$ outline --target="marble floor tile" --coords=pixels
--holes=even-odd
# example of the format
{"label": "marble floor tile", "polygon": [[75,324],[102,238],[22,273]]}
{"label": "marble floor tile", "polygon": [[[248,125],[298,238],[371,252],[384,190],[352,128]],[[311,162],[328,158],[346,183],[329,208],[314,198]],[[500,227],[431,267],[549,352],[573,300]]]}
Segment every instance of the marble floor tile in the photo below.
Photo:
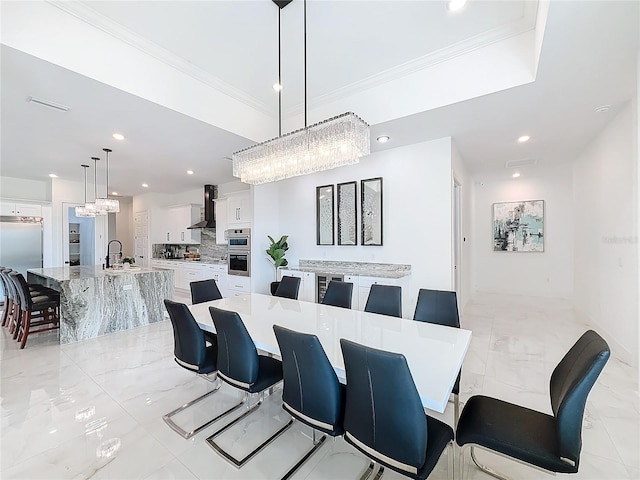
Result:
{"label": "marble floor tile", "polygon": [[[170,321],[161,322],[60,347],[57,333],[31,336],[25,350],[20,350],[5,328],[0,329],[0,476],[4,479],[83,479],[87,478],[130,479],[278,479],[312,446],[310,429],[298,422],[240,470],[231,465],[209,447],[204,439],[240,412],[223,419],[186,441],[167,426],[161,416],[213,388],[214,384],[184,370],[173,361],[173,333]],[[478,293],[461,314],[462,327],[472,330],[472,342],[462,368],[461,401],[466,402],[471,395],[486,394],[550,414],[549,377],[558,361],[589,326],[566,300]],[[620,360],[614,353],[588,398],[583,429],[583,447],[579,474],[558,477],[599,480],[640,480],[640,411],[638,391],[638,369]],[[341,439],[330,439],[295,475],[292,480],[356,479],[366,467],[369,460]],[[248,449],[257,437],[267,435],[288,418],[280,406],[278,390],[248,419],[221,437],[221,442],[239,454]],[[186,428],[204,422],[240,399],[238,391],[226,385],[199,405],[175,417]],[[496,469],[520,480],[551,478],[541,472],[494,455],[482,452],[480,457]],[[487,480],[491,478],[473,467],[467,454],[464,464],[468,479]],[[443,456],[430,479],[447,479],[447,458]],[[451,425],[453,408],[450,404],[444,414],[429,413]],[[405,478],[387,470],[382,479]],[[188,292],[179,292],[179,301],[190,303]]]}

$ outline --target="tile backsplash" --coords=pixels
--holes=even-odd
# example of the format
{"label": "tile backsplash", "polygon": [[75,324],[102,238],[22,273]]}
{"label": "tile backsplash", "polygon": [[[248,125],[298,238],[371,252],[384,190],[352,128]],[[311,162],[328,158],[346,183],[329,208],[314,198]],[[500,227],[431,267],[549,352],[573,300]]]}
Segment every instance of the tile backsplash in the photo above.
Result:
{"label": "tile backsplash", "polygon": [[227,248],[226,244],[216,244],[216,231],[213,229],[202,229],[201,236],[201,244],[197,245],[153,244],[153,258],[182,258],[189,253],[199,253],[202,262],[213,261],[217,261],[221,259],[226,259],[227,255]]}

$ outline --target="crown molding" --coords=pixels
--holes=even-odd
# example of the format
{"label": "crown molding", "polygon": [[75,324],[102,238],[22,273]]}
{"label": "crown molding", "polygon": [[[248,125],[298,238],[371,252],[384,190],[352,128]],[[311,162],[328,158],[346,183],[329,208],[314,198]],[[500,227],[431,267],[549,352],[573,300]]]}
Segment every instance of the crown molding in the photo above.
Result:
{"label": "crown molding", "polygon": [[[537,16],[538,2],[525,1],[523,14],[519,19],[506,25],[497,27],[467,39],[388,69],[324,94],[316,96],[308,100],[309,108],[317,107],[338,101],[360,92],[398,79],[403,77],[465,55],[488,46],[528,32],[535,29]],[[304,114],[303,102],[286,110],[288,116]]]}
{"label": "crown molding", "polygon": [[267,115],[272,115],[273,111],[267,105],[188,61],[114,21],[85,4],[76,1],[60,0],[45,0],[50,4],[65,12],[106,33],[118,40],[129,45],[171,67],[238,101]]}

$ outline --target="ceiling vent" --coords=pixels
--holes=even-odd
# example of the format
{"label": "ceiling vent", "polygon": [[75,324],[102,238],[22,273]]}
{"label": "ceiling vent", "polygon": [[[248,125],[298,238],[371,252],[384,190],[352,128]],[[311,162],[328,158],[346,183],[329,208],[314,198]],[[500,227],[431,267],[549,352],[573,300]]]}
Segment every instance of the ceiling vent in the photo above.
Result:
{"label": "ceiling vent", "polygon": [[29,96],[26,101],[35,103],[52,108],[62,111],[68,111],[72,108],[58,103],[35,97]]}
{"label": "ceiling vent", "polygon": [[532,158],[527,158],[529,159],[524,159],[510,160],[506,161],[505,166],[505,168],[516,168],[525,166],[534,165],[537,163],[537,160]]}

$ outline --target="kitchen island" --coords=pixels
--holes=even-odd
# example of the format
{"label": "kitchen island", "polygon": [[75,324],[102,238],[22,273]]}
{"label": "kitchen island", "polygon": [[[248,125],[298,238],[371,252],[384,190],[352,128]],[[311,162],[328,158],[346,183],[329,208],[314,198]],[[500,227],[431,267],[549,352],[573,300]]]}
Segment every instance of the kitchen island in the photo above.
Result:
{"label": "kitchen island", "polygon": [[163,300],[174,296],[174,272],[170,270],[160,270],[136,267],[126,270],[103,270],[101,266],[72,266],[66,267],[28,269],[28,282],[41,284],[60,292],[61,311],[60,326],[60,343],[64,344],[96,337],[102,335],[156,322],[163,320],[165,311]]}

